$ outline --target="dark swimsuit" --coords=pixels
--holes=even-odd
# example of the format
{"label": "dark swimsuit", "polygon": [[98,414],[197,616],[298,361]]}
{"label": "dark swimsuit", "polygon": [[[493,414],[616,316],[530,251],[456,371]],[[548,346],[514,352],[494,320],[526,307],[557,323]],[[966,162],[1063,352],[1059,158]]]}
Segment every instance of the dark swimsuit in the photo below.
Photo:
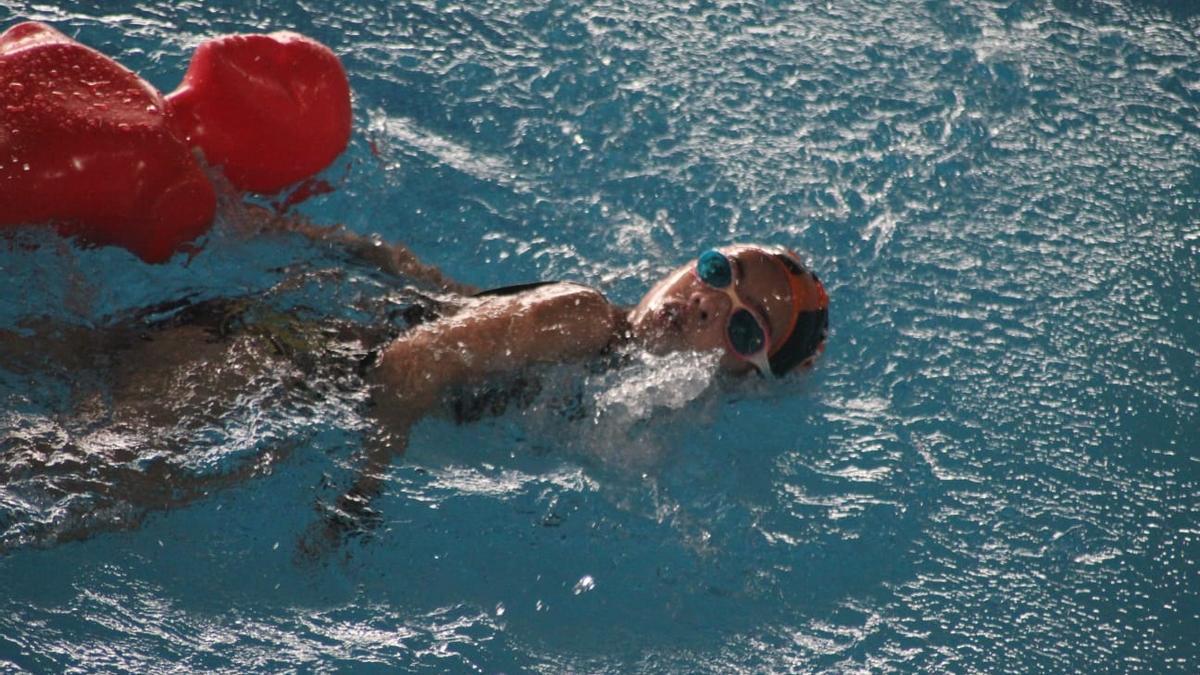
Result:
{"label": "dark swimsuit", "polygon": [[[386,346],[410,328],[442,318],[443,304],[414,292],[413,302],[388,312],[387,325],[379,328],[349,327],[346,322],[304,319],[291,312],[271,307],[269,302],[258,298],[218,298],[196,301],[187,299],[164,303],[141,310],[134,317],[138,340],[153,340],[157,332],[184,326],[198,327],[210,334],[213,341],[223,341],[242,335],[254,335],[264,340],[268,349],[296,365],[304,377],[290,379],[297,389],[310,391],[314,382],[331,382],[341,391],[360,388],[368,371],[375,365]],[[456,392],[449,400],[449,410],[456,422],[463,423],[501,414],[512,404],[527,406],[542,393],[540,378],[520,373]],[[541,281],[491,288],[472,295],[477,298],[510,296],[562,282]],[[360,343],[358,349],[347,349],[346,344],[352,341]],[[353,330],[353,337],[339,334]]]}
{"label": "dark swimsuit", "polygon": [[503,286],[485,290],[476,293],[471,297],[486,297],[507,296],[514,295],[541,287],[564,283],[559,281],[539,281]]}

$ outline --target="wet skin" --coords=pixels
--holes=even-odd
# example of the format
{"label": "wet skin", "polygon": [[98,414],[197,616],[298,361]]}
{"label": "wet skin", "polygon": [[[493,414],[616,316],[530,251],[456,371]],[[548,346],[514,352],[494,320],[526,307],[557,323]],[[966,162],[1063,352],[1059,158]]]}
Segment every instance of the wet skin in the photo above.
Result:
{"label": "wet skin", "polygon": [[[730,350],[725,332],[733,306],[726,292],[706,285],[695,275],[695,259],[683,264],[652,287],[631,311],[610,304],[600,292],[573,284],[560,284],[509,297],[468,300],[453,317],[401,338],[387,350],[379,378],[382,383],[405,384],[398,367],[389,367],[388,360],[428,369],[430,361],[403,355],[409,351],[428,351],[432,354],[446,354],[460,346],[466,346],[471,366],[461,369],[452,364],[444,369],[451,381],[522,367],[520,354],[528,355],[528,363],[576,359],[616,344],[630,341],[654,353],[722,350],[722,368],[739,374],[752,368]],[[425,281],[455,296],[468,296],[479,290],[443,276],[436,268],[423,264],[404,245],[388,244],[338,228],[315,227],[306,222],[263,215],[263,230],[296,232],[317,242],[332,244],[373,265],[403,277]],[[786,272],[767,249],[754,245],[736,245],[719,249],[733,264],[733,292],[767,323],[767,339],[786,333],[791,316],[791,292]],[[438,379],[438,373],[422,373],[425,380]],[[435,334],[448,332],[455,335],[440,340]],[[496,354],[510,351],[510,358],[498,359]],[[501,327],[503,317],[511,324]]]}
{"label": "wet skin", "polygon": [[[645,348],[654,353],[666,353],[676,351],[723,351],[722,368],[730,372],[743,373],[752,369],[749,363],[733,352],[728,343],[727,328],[730,314],[735,308],[726,292],[703,283],[695,273],[695,260],[678,268],[652,288],[629,314],[629,321],[634,338]],[[787,276],[780,264],[760,247],[743,245],[718,249],[729,258],[733,266],[733,288],[740,300],[767,322],[767,339],[785,334],[791,311],[791,295]]]}
{"label": "wet skin", "polygon": [[[727,324],[734,306],[727,292],[707,285],[696,276],[694,260],[676,269],[648,292],[635,308],[628,312],[608,302],[598,291],[574,284],[555,284],[512,296],[475,299],[453,316],[413,330],[397,339],[385,351],[375,378],[384,387],[376,399],[386,417],[403,429],[432,408],[444,391],[488,376],[518,370],[529,365],[577,360],[598,354],[615,345],[631,342],[656,354],[683,351],[722,351],[722,369],[740,374],[753,368],[728,345]],[[787,276],[780,264],[758,246],[738,246],[722,249],[733,265],[733,293],[767,322],[767,338],[784,334],[790,317],[791,299]]]}

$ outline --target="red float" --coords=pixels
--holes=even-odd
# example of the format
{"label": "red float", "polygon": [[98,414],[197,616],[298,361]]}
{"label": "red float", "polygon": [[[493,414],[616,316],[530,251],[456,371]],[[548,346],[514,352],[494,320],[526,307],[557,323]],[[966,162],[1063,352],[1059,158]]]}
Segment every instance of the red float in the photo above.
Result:
{"label": "red float", "polygon": [[181,86],[167,97],[189,142],[200,148],[209,164],[220,167],[236,188],[268,195],[322,170],[344,150],[351,132],[351,112],[348,80],[339,60],[326,46],[296,33],[278,32],[265,35],[228,35],[204,42],[196,51]]}
{"label": "red float", "polygon": [[61,233],[94,243],[122,245],[148,262],[161,262],[208,229],[215,211],[215,191],[190,148],[199,148],[209,164],[220,167],[237,189],[270,194],[320,171],[342,152],[348,141],[352,119],[346,74],[336,56],[322,44],[293,33],[224,36],[204,43],[197,51],[182,85],[167,98],[117,62],[45,25],[22,22],[0,35],[0,227],[52,222]]}
{"label": "red float", "polygon": [[166,260],[179,246],[207,230],[215,209],[214,189],[185,144],[168,124],[163,97],[136,75],[105,56],[40,23],[22,23],[0,34],[0,226],[53,222],[64,235],[78,235],[92,243],[122,245],[150,263]]}

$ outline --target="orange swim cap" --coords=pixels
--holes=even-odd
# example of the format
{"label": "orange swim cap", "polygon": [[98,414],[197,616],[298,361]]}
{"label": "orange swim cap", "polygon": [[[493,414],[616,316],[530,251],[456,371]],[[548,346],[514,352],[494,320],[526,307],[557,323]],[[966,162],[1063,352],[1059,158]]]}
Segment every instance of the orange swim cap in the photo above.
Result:
{"label": "orange swim cap", "polygon": [[783,250],[773,254],[781,263],[788,275],[792,302],[792,317],[789,330],[773,344],[768,359],[772,372],[779,377],[797,366],[809,365],[824,349],[828,331],[828,296],[823,285],[814,273],[806,269],[798,255],[791,251]]}

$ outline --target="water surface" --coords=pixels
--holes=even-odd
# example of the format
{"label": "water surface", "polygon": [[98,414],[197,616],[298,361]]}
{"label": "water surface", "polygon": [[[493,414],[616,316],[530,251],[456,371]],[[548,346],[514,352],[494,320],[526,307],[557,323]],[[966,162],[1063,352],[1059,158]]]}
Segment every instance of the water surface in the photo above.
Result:
{"label": "water surface", "polygon": [[[833,335],[817,370],[781,383],[709,387],[703,359],[631,364],[613,376],[559,373],[588,406],[577,422],[539,406],[462,428],[434,420],[418,428],[379,501],[381,529],[321,566],[296,565],[293,544],[325,499],[350,477],[362,419],[351,403],[272,407],[253,397],[223,422],[193,433],[182,465],[199,475],[277,452],[271,471],[164,512],[62,491],[35,476],[0,487],[0,525],[15,547],[0,559],[0,668],[33,670],[228,671],[331,668],[481,672],[1043,671],[1196,672],[1198,663],[1200,323],[1200,16],[1183,2],[920,2],[368,2],[336,7],[313,2],[46,4],[10,0],[0,7],[0,25],[37,18],[117,58],[166,91],[174,88],[196,43],[218,32],[294,29],[326,42],[344,59],[356,97],[353,147],[325,175],[340,188],[301,207],[312,218],[403,241],[450,273],[478,286],[562,277],[591,284],[628,303],[661,274],[704,248],[742,240],[784,244],[804,252],[831,291]],[[194,260],[151,268],[118,251],[55,246],[49,238],[0,251],[2,326],[40,317],[79,324],[170,299],[256,294],[291,273],[341,268],[341,276],[315,285],[310,305],[339,316],[354,298],[382,298],[390,289],[379,277],[295,240],[245,238],[224,223]],[[50,368],[0,370],[0,457],[11,463],[39,442],[85,447],[96,439],[70,427],[73,391],[87,377]],[[41,546],[74,517],[113,528],[81,542]]]}

